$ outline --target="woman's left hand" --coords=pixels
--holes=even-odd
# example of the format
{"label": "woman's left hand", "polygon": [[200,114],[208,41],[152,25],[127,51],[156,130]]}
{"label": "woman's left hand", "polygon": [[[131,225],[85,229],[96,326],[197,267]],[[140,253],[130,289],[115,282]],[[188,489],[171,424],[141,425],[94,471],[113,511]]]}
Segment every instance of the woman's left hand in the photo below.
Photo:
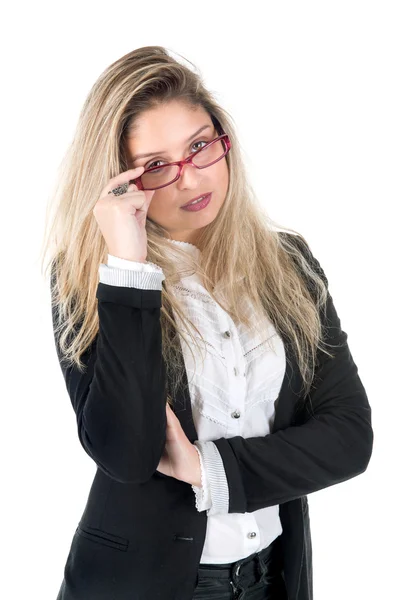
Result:
{"label": "woman's left hand", "polygon": [[165,448],[157,469],[160,472],[166,475],[199,487],[201,486],[201,473],[200,460],[196,448],[189,440],[184,432],[178,419],[173,411],[167,402],[166,407],[167,417],[166,440]]}

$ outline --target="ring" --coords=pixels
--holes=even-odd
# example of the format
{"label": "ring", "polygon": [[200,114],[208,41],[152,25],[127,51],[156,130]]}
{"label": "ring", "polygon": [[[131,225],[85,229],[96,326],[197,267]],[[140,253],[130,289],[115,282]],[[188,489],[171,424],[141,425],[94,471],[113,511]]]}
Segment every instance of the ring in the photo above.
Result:
{"label": "ring", "polygon": [[120,185],[108,192],[108,194],[112,194],[116,196],[122,195],[123,194],[127,192],[129,186],[129,182],[125,183]]}

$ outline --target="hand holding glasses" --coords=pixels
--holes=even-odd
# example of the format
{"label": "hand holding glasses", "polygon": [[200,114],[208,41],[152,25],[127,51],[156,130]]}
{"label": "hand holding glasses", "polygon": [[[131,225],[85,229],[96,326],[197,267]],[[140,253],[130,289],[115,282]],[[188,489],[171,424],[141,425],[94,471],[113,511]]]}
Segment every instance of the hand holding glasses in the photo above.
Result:
{"label": "hand holding glasses", "polygon": [[112,178],[102,191],[100,197],[92,211],[108,248],[108,253],[120,258],[137,262],[145,262],[147,255],[147,242],[146,221],[148,209],[155,191],[148,191],[138,190],[137,186],[130,182],[139,176],[143,170],[143,166],[120,173],[117,177]]}

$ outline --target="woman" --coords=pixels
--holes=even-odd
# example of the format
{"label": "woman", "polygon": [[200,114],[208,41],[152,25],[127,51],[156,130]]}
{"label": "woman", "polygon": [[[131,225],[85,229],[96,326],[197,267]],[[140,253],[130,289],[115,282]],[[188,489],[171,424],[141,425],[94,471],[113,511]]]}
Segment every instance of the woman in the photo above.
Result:
{"label": "woman", "polygon": [[55,210],[46,246],[50,251],[52,306],[56,349],[77,422],[79,441],[98,467],[87,502],[73,538],[57,600],[177,600],[230,598],[312,600],[312,556],[307,494],[360,475],[368,467],[373,443],[370,406],[329,292],[326,275],[301,234],[274,230],[249,185],[231,118],[205,88],[199,75],[158,46],[136,49],[107,68],[89,92],[60,179]]}

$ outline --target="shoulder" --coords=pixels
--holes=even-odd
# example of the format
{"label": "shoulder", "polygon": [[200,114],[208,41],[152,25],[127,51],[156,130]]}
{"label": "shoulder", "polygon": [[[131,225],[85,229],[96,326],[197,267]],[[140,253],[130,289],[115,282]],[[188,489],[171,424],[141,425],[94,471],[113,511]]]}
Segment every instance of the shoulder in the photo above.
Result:
{"label": "shoulder", "polygon": [[[324,271],[319,261],[313,253],[308,242],[306,240],[301,234],[296,234],[282,231],[278,231],[278,235],[286,251],[290,253],[297,267],[303,275],[304,273],[304,266],[301,262],[300,254],[302,258],[304,258],[309,267],[323,280],[326,287],[328,287],[328,280]],[[298,252],[293,253],[292,255],[291,248]]]}

